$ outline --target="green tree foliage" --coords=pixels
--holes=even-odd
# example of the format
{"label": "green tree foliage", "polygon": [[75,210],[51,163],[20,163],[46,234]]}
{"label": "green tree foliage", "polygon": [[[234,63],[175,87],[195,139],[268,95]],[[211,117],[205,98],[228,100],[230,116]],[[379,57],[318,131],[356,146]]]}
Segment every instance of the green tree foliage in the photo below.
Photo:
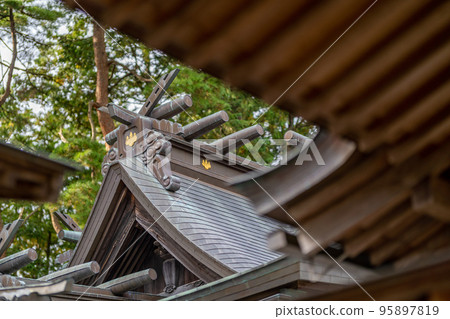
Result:
{"label": "green tree foliage", "polygon": [[[91,134],[88,104],[95,99],[96,73],[92,43],[92,21],[80,12],[66,10],[58,1],[14,0],[1,0],[0,5],[0,36],[2,45],[6,48],[11,39],[8,12],[12,8],[14,12],[18,46],[18,62],[14,71],[14,78],[10,97],[0,109],[0,138],[25,148],[48,153],[51,157],[68,159],[77,162],[82,169],[67,177],[58,204],[42,204],[8,201],[0,201],[0,212],[4,223],[11,222],[22,212],[23,217],[30,216],[22,228],[8,253],[35,246],[39,254],[39,260],[21,270],[21,274],[36,278],[59,267],[55,262],[55,255],[75,246],[58,240],[52,226],[50,214],[57,209],[71,215],[83,228],[91,209],[102,180],[100,171],[105,149],[95,111],[91,115],[94,121],[95,139]],[[227,111],[231,120],[221,127],[207,134],[205,138],[212,139],[221,137],[254,124],[259,115],[268,110],[258,121],[266,130],[265,139],[280,139],[289,128],[306,135],[314,131],[313,126],[298,118],[290,118],[288,114],[268,105],[248,94],[232,88],[215,78],[182,65],[158,51],[150,49],[136,41],[113,30],[107,30],[106,43],[109,62],[109,94],[111,102],[135,110],[141,107],[160,76],[177,67],[182,69],[164,99],[173,99],[186,92],[192,96],[195,105],[187,112],[177,116],[175,120],[183,125],[221,110]],[[261,149],[264,162],[270,163],[277,158],[279,150],[267,141]],[[245,157],[250,155],[246,148],[241,148],[237,153]],[[3,70],[9,66],[1,61]]]}

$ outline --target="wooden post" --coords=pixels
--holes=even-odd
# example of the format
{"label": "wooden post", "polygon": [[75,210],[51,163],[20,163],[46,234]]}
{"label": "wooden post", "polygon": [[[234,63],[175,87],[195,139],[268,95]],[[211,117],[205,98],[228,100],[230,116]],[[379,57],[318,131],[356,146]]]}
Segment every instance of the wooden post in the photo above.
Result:
{"label": "wooden post", "polygon": [[80,239],[82,235],[82,232],[76,231],[61,230],[58,234],[58,238],[66,241],[73,242],[77,243]]}
{"label": "wooden post", "polygon": [[218,151],[222,154],[228,153],[233,145],[237,149],[245,143],[261,136],[264,134],[264,130],[261,125],[257,124],[256,125],[249,127],[229,135],[222,138],[210,144],[215,146]]}
{"label": "wooden post", "polygon": [[15,254],[11,255],[0,260],[0,273],[8,274],[13,273],[19,269],[36,260],[37,258],[37,252],[32,248],[27,249]]}
{"label": "wooden post", "polygon": [[161,120],[162,119],[168,119],[178,114],[191,107],[194,104],[190,95],[185,95],[181,97],[174,100],[161,105],[154,109],[151,114],[151,117]]}
{"label": "wooden post", "polygon": [[106,289],[110,289],[113,294],[119,295],[124,293],[138,288],[152,281],[157,279],[157,274],[155,270],[151,268],[144,270],[134,273],[109,281],[96,287]]}
{"label": "wooden post", "polygon": [[67,279],[72,279],[77,282],[97,274],[101,270],[99,265],[95,260],[90,262],[86,263],[67,268],[50,274],[42,277],[37,280],[44,281],[57,281]]}
{"label": "wooden post", "polygon": [[171,293],[176,289],[178,280],[178,269],[176,260],[174,258],[170,258],[170,259],[164,261],[163,264],[163,272],[164,280],[166,284],[164,291],[166,293]]}
{"label": "wooden post", "polygon": [[201,136],[214,129],[221,125],[229,120],[228,114],[224,111],[220,111],[205,117],[187,125],[183,127],[183,131],[182,135],[186,141],[190,141]]}

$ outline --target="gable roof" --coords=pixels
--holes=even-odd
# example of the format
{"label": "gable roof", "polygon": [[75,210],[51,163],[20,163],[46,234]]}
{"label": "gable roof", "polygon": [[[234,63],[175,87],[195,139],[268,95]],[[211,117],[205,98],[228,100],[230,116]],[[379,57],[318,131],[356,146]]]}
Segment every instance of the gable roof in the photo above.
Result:
{"label": "gable roof", "polygon": [[[284,227],[284,225],[268,218],[255,215],[253,206],[248,199],[240,195],[180,174],[174,174],[181,179],[181,188],[176,192],[167,191],[147,169],[138,158],[126,158],[113,164],[106,175],[83,234],[70,263],[71,266],[93,260],[97,261],[105,272],[112,259],[119,256],[118,250],[108,258],[99,256],[98,251],[105,249],[119,236],[125,236],[119,231],[118,224],[125,224],[128,219],[134,220],[146,230],[195,275],[207,282],[261,265],[277,258],[280,254],[269,250],[266,246],[266,239],[269,234]],[[136,201],[136,209],[127,209],[121,202],[127,189]]]}

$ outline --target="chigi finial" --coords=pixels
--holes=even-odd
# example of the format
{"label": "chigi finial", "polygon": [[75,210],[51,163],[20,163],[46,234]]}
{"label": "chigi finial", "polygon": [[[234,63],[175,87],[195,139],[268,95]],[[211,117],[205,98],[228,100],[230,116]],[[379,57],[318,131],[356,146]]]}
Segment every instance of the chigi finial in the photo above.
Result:
{"label": "chigi finial", "polygon": [[[107,113],[122,125],[106,135],[105,140],[112,147],[106,156],[102,165],[102,172],[104,176],[112,163],[123,158],[139,157],[147,167],[166,189],[174,191],[178,190],[180,186],[179,179],[172,174],[170,160],[171,143],[167,140],[166,136],[178,136],[188,142],[203,135],[228,121],[230,116],[224,111],[220,111],[193,122],[185,126],[168,120],[175,115],[185,111],[193,105],[192,99],[188,94],[155,107],[159,102],[177,75],[180,70],[176,69],[161,77],[151,94],[140,110],[136,113],[111,103],[98,109]],[[227,154],[230,150],[242,146],[245,142],[263,135],[264,131],[260,125],[255,125],[232,134],[210,144],[221,155]],[[210,169],[210,164],[203,167]]]}

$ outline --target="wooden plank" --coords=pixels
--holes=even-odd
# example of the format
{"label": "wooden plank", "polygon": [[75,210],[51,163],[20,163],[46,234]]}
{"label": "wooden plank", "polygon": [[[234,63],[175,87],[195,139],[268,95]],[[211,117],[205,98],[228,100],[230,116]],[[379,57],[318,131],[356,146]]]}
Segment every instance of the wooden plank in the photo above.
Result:
{"label": "wooden plank", "polygon": [[99,234],[104,234],[104,232],[100,229],[102,220],[106,220],[109,206],[111,201],[112,201],[119,196],[116,192],[120,191],[118,188],[120,184],[120,178],[118,174],[121,170],[115,165],[109,168],[107,175],[104,178],[103,182],[95,200],[93,208],[86,223],[86,227],[84,231],[81,239],[75,250],[74,255],[69,264],[71,266],[83,263],[89,260],[90,255],[92,254],[91,250],[95,245],[95,237]]}
{"label": "wooden plank", "polygon": [[[393,41],[389,42],[360,64],[339,81],[324,94],[320,97],[315,105],[316,112],[327,118],[331,118],[331,114],[338,114],[345,108],[352,105],[352,101],[359,101],[360,105],[370,93],[378,90],[380,85],[390,76],[391,72],[404,68],[415,63],[416,59],[410,59],[424,48],[450,25],[450,18],[444,13],[450,9],[449,3],[444,3],[429,14],[424,16],[422,20],[417,21],[402,33]],[[413,6],[420,3],[416,2],[411,4],[399,4],[395,3],[390,5],[395,7],[408,6]],[[386,131],[381,130],[377,130],[378,134],[373,134],[373,138],[384,136]],[[373,150],[374,146],[370,148],[360,148],[364,151]],[[388,8],[389,4],[380,4]],[[385,13],[389,16],[393,13]]]}
{"label": "wooden plank", "polygon": [[[258,286],[278,278],[282,278],[278,281],[270,283],[275,286],[280,285],[300,279],[300,266],[297,258],[285,258],[259,267],[250,271],[236,274],[222,280],[201,286],[193,290],[182,293],[165,299],[166,300],[210,300],[227,299],[231,294],[235,293],[244,292],[247,297],[260,291]],[[288,277],[293,274],[295,278]],[[265,286],[262,290],[267,289]]]}
{"label": "wooden plank", "polygon": [[[450,285],[450,276],[448,276],[448,270],[450,267],[450,262],[447,257],[446,260],[409,271],[398,273],[364,283],[364,288],[375,300],[380,301],[407,300],[422,300],[427,298],[432,292],[447,289]],[[352,287],[329,293],[321,294],[315,297],[297,298],[297,300],[324,301],[330,301],[334,300],[345,301],[370,300],[368,296],[362,291],[360,287],[356,285]]]}

